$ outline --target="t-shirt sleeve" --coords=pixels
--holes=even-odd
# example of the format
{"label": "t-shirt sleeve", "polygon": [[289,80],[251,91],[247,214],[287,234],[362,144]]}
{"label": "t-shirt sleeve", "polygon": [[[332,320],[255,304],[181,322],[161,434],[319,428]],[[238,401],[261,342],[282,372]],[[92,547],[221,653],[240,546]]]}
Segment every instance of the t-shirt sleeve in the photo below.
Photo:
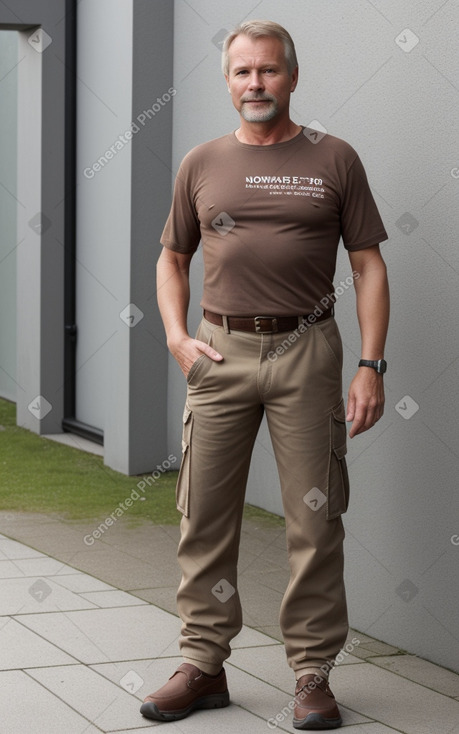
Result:
{"label": "t-shirt sleeve", "polygon": [[344,194],[342,199],[340,216],[341,220],[341,233],[344,245],[347,250],[358,250],[378,244],[388,238],[387,234],[369,186],[365,170],[357,154],[347,172]]}
{"label": "t-shirt sleeve", "polygon": [[192,171],[188,156],[186,156],[179,169],[175,180],[173,198],[170,212],[160,239],[161,244],[167,248],[183,254],[193,254],[198,247],[201,237],[199,220],[195,209],[192,181]]}

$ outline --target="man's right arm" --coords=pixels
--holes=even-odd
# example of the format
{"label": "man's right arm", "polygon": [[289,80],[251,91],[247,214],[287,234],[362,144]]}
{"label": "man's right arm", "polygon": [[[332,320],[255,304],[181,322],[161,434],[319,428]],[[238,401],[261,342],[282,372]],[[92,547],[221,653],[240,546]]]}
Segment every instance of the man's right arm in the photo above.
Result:
{"label": "man's right arm", "polygon": [[208,345],[189,336],[187,329],[187,316],[190,292],[189,283],[189,271],[192,255],[179,253],[164,247],[157,263],[157,293],[158,303],[166,334],[168,348],[178,363],[184,375],[187,376],[192,365],[198,358],[203,353],[215,361],[220,361],[224,358]]}

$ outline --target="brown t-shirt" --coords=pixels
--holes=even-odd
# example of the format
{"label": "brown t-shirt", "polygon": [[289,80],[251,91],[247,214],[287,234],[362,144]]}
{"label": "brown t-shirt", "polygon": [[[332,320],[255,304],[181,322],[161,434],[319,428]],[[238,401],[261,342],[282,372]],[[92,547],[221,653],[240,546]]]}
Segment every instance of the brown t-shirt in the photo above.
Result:
{"label": "brown t-shirt", "polygon": [[172,207],[161,238],[163,246],[180,253],[194,253],[202,238],[204,265],[204,284],[201,305],[210,311],[226,315],[303,315],[311,313],[320,302],[334,291],[333,280],[340,235],[347,250],[359,250],[379,243],[388,238],[369,187],[363,166],[355,150],[343,140],[327,134],[312,143],[306,128],[289,141],[265,146],[242,144],[233,133],[195,147],[185,156],[176,178]]}

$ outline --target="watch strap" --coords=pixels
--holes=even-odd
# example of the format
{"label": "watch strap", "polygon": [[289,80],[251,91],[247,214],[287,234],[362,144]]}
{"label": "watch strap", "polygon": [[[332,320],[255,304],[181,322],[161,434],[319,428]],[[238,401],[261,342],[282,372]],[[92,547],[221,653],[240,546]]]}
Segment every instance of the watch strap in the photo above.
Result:
{"label": "watch strap", "polygon": [[387,368],[387,364],[384,359],[376,360],[370,360],[360,359],[358,366],[360,367],[363,366],[372,368],[376,370],[380,374],[384,374]]}

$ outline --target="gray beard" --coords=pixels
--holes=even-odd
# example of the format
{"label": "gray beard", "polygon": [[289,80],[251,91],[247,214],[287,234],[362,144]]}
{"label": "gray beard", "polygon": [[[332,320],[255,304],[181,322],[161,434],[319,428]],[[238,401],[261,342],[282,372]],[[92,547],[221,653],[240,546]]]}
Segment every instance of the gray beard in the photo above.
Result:
{"label": "gray beard", "polygon": [[277,115],[278,109],[278,104],[276,100],[270,100],[269,106],[258,109],[252,109],[246,106],[246,103],[242,103],[240,114],[246,122],[266,122],[272,120]]}

